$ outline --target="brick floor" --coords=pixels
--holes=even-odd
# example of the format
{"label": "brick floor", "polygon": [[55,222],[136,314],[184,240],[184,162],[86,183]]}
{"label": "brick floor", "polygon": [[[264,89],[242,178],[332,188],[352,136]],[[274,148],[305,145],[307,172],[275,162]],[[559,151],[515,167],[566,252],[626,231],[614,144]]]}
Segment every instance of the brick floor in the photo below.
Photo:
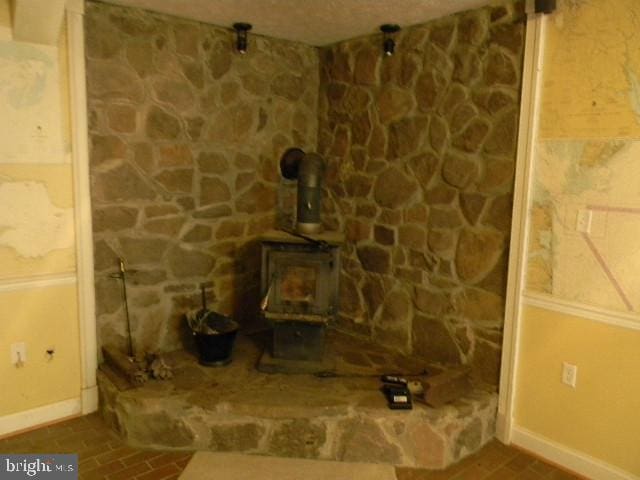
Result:
{"label": "brick floor", "polygon": [[396,473],[398,480],[548,480],[575,480],[584,478],[567,472],[544,462],[515,448],[505,446],[496,440],[489,443],[479,452],[444,471],[432,471],[397,467]]}
{"label": "brick floor", "polygon": [[[97,413],[66,421],[0,440],[0,453],[77,453],[79,457],[79,479],[84,480],[168,480],[177,479],[191,458],[193,452],[174,452],[142,450],[127,446],[102,420]],[[497,441],[492,441],[479,452],[444,471],[433,471],[396,467],[397,480],[573,480],[580,478],[541,461],[516,449],[502,445]]]}
{"label": "brick floor", "polygon": [[193,452],[169,452],[142,450],[127,446],[102,420],[98,413],[66,421],[0,440],[0,453],[77,453],[79,464],[79,479],[84,480],[164,480],[177,479],[192,456]]}

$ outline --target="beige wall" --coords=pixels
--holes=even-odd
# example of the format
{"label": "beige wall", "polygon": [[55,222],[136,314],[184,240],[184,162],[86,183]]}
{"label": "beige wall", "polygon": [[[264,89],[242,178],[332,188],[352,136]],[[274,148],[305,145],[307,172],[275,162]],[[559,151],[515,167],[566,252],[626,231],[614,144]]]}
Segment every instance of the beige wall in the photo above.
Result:
{"label": "beige wall", "polygon": [[[33,51],[37,57],[50,59],[57,71],[47,69],[47,80],[52,82],[53,97],[43,96],[40,102],[48,101],[60,112],[44,133],[50,137],[58,135],[61,148],[54,152],[35,143],[24,147],[32,152],[25,156],[7,157],[6,149],[0,150],[0,192],[4,203],[0,208],[0,328],[0,377],[3,389],[0,399],[0,422],[4,416],[80,397],[81,391],[79,328],[75,279],[75,248],[73,224],[73,185],[69,143],[70,139],[66,50],[66,35],[61,35],[57,48],[11,41],[8,0],[0,0],[0,39],[3,43],[3,50],[9,57]],[[8,97],[0,98],[0,115],[17,117],[26,129],[42,124],[36,107],[21,116],[16,114]],[[27,349],[27,362],[19,369],[8,362],[11,344],[25,341]],[[15,139],[4,130],[0,134],[0,142],[6,145]],[[7,69],[20,67],[20,61],[13,59],[3,63]],[[47,357],[46,349],[56,349],[52,359]],[[14,212],[20,212],[16,221]]]}
{"label": "beige wall", "polygon": [[[67,285],[0,293],[0,310],[3,314],[0,347],[1,351],[9,351],[9,342],[24,341],[28,346],[27,361],[22,368],[16,368],[7,361],[0,362],[0,376],[11,388],[5,389],[0,397],[0,415],[11,414],[52,403],[78,397],[80,393],[80,365],[78,319],[76,304],[76,290],[74,285]],[[49,360],[46,350],[52,348],[56,350],[53,359]]]}
{"label": "beige wall", "polygon": [[[564,1],[558,1],[558,10],[545,19],[543,82],[539,115],[540,125],[533,158],[534,186],[530,217],[527,289],[544,308],[525,307],[521,324],[515,407],[515,425],[564,449],[640,476],[640,330],[598,322],[579,316],[560,313],[565,305],[575,305],[575,311],[598,311],[601,319],[620,318],[632,328],[638,316],[636,247],[640,216],[594,212],[592,230],[585,236],[576,231],[577,210],[594,203],[609,207],[640,207],[640,172],[636,167],[640,122],[639,99],[640,51],[637,47],[637,26],[632,22],[640,13],[640,4],[634,0]],[[561,384],[562,361],[578,366],[576,389]]]}
{"label": "beige wall", "polygon": [[[638,369],[640,365],[640,331],[631,331],[578,317],[527,306],[522,319],[522,342],[518,373],[518,393],[516,403],[515,418],[518,425],[549,439],[638,475],[640,471],[640,385]],[[563,360],[578,366],[577,385],[575,389],[562,384],[560,380]]]}

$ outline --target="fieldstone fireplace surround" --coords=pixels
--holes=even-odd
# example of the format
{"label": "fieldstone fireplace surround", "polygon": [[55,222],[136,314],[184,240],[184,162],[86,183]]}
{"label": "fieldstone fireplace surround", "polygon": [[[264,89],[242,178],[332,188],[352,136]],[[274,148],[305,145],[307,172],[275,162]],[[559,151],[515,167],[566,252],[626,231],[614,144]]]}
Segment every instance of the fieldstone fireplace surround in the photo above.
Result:
{"label": "fieldstone fireplace surround", "polygon": [[[321,153],[328,165],[322,211],[326,230],[342,232],[339,311],[332,327],[432,364],[466,364],[477,380],[495,390],[498,378],[524,31],[522,2],[507,2],[404,29],[396,37],[396,55],[383,58],[377,34],[322,48],[251,35],[247,55],[236,55],[230,30],[139,10],[88,2],[86,12],[86,47],[98,333],[101,344],[126,351],[125,321],[119,284],[111,278],[120,256],[127,262],[133,338],[138,350],[168,352],[185,346],[183,313],[200,305],[199,284],[211,281],[214,297],[211,308],[233,316],[247,331],[259,325],[261,236],[277,227],[293,184],[280,176],[278,161],[285,150],[293,146]],[[495,397],[447,412],[446,416],[483,414],[469,447],[445,454],[447,463],[469,452],[491,436]],[[462,426],[442,444],[454,449]],[[394,429],[393,422],[380,419],[385,436]]]}
{"label": "fieldstone fireplace surround", "polygon": [[284,150],[294,145],[309,151],[316,149],[318,80],[318,57],[313,48],[288,42],[252,36],[249,52],[241,57],[234,51],[231,31],[138,10],[88,2],[86,14],[87,57],[97,310],[100,342],[122,349],[125,344],[122,303],[117,283],[109,278],[117,255],[125,259],[129,271],[132,326],[138,350],[169,351],[183,346],[182,316],[186,310],[199,307],[198,285],[211,281],[214,300],[210,307],[244,321],[252,321],[258,313],[260,256],[259,235],[275,227],[277,195],[281,178],[276,164]]}
{"label": "fieldstone fireplace surround", "polygon": [[350,40],[321,50],[318,151],[328,160],[328,190],[336,205],[330,223],[344,230],[346,239],[342,261],[341,298],[338,326],[404,352],[437,361],[470,365],[476,378],[495,386],[498,381],[503,321],[508,239],[510,230],[524,30],[521,2],[508,2],[501,6],[471,11],[404,30],[398,38],[396,54],[386,59],[380,55],[380,37],[373,36]]}

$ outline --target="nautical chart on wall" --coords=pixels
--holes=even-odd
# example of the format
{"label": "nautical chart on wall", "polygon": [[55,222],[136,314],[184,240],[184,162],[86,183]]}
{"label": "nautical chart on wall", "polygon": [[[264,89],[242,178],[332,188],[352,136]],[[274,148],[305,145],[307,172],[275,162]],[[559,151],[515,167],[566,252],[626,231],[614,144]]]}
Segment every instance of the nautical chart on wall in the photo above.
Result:
{"label": "nautical chart on wall", "polygon": [[545,27],[545,62],[543,79],[542,112],[540,120],[540,138],[601,138],[640,137],[640,49],[638,45],[638,33],[640,29],[640,7],[638,0],[564,0],[559,11],[549,17]]}
{"label": "nautical chart on wall", "polygon": [[564,0],[558,12],[548,18],[546,26],[544,67],[539,135],[534,154],[535,161],[527,281],[527,289],[570,301],[640,315],[640,168],[640,51],[637,34],[640,29],[640,3],[635,0]]}
{"label": "nautical chart on wall", "polygon": [[0,266],[0,279],[5,279],[73,271],[75,265],[72,173],[69,156],[64,137],[65,121],[62,115],[62,109],[57,48],[12,41],[0,41]]}
{"label": "nautical chart on wall", "polygon": [[609,142],[587,141],[549,141],[538,144],[534,200],[532,216],[536,219],[533,223],[528,285],[530,289],[541,291],[569,300],[629,312],[640,312],[640,186],[638,180],[640,176],[640,142],[613,141]]}
{"label": "nautical chart on wall", "polygon": [[57,48],[21,42],[0,41],[0,119],[0,163],[69,163],[69,156],[65,154],[61,108],[61,98],[57,52]]}

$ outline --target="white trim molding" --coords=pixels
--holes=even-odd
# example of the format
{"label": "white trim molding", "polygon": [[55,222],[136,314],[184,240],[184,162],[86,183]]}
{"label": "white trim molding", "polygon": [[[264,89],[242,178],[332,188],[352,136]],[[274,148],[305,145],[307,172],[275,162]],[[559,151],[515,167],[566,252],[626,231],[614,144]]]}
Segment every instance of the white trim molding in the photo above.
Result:
{"label": "white trim molding", "polygon": [[571,449],[552,440],[534,433],[522,427],[515,425],[512,430],[512,443],[549,461],[593,480],[640,480],[639,477],[577,450]]}
{"label": "white trim molding", "polygon": [[525,284],[529,211],[531,198],[532,168],[535,142],[538,128],[538,114],[542,68],[544,33],[544,16],[528,12],[527,17],[522,79],[522,83],[514,191],[506,296],[505,305],[504,324],[496,433],[497,438],[506,444],[510,443],[514,398],[517,387],[516,370],[517,370],[519,329],[521,310],[521,297]]}
{"label": "white trim molding", "polygon": [[16,433],[30,428],[81,414],[82,408],[80,397],[71,399],[12,414],[6,415],[0,417],[0,437],[12,433]]}
{"label": "white trim molding", "polygon": [[71,112],[73,173],[74,180],[76,248],[78,285],[78,300],[82,370],[82,387],[84,404],[82,410],[84,414],[97,410],[97,398],[93,399],[93,394],[83,393],[94,391],[96,384],[97,356],[97,342],[95,304],[93,251],[91,205],[89,174],[89,160],[87,112],[86,73],[84,41],[83,1],[71,1],[67,14],[69,72]]}
{"label": "white trim molding", "polygon": [[82,413],[85,414],[97,411],[99,404],[99,396],[98,389],[97,385],[87,387],[83,387],[81,394],[82,402]]}
{"label": "white trim molding", "polygon": [[585,319],[602,323],[609,325],[632,330],[640,330],[640,316],[637,314],[633,314],[611,310],[595,306],[558,298],[550,295],[536,292],[526,291],[523,295],[523,303],[526,305],[540,308]]}
{"label": "white trim molding", "polygon": [[8,279],[0,281],[0,293],[50,287],[75,284],[77,281],[76,273],[67,273],[65,274],[57,274],[27,277],[23,277],[19,279]]}

